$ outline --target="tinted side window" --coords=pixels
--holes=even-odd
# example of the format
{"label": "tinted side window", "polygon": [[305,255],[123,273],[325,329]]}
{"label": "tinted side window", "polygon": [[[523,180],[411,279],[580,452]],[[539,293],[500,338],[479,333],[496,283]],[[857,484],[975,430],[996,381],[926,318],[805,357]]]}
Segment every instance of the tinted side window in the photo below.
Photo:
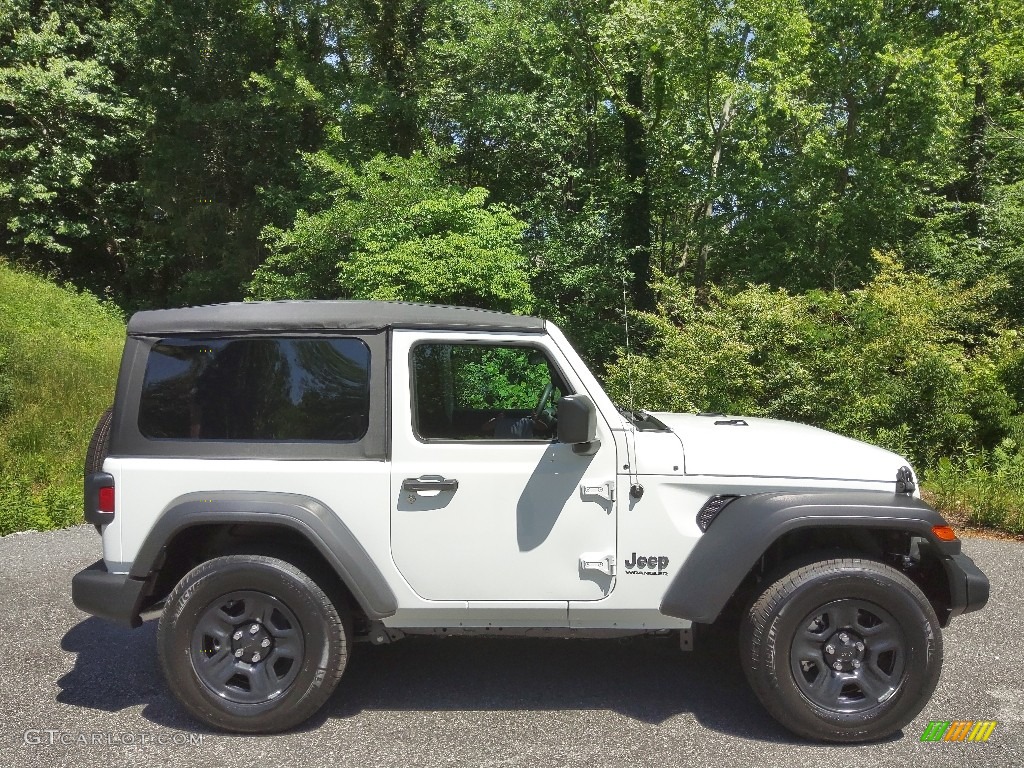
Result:
{"label": "tinted side window", "polygon": [[148,438],[227,440],[356,441],[365,436],[369,418],[369,348],[359,339],[260,338],[252,339],[164,339],[152,347],[147,362],[139,413],[139,430]]}
{"label": "tinted side window", "polygon": [[414,430],[423,439],[552,439],[555,433],[558,400],[567,390],[557,371],[540,350],[517,346],[497,346],[478,344],[439,344],[423,343],[413,348],[411,358],[414,394]]}

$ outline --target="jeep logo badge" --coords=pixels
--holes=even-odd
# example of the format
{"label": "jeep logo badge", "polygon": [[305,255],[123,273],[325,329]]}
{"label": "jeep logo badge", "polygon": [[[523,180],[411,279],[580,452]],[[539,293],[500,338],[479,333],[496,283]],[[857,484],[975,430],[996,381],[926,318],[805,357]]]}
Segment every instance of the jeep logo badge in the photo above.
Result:
{"label": "jeep logo badge", "polygon": [[627,574],[652,575],[652,576],[667,575],[666,570],[669,563],[668,557],[651,555],[647,556],[639,556],[634,552],[631,559],[624,563]]}

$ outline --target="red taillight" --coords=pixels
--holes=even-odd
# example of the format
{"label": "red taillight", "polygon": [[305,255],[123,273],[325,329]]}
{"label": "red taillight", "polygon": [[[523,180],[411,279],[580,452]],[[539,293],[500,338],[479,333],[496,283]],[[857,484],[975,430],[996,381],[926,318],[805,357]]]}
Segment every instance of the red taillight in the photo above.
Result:
{"label": "red taillight", "polygon": [[101,512],[111,513],[115,513],[115,489],[112,487],[101,487],[98,491],[98,497],[97,510]]}

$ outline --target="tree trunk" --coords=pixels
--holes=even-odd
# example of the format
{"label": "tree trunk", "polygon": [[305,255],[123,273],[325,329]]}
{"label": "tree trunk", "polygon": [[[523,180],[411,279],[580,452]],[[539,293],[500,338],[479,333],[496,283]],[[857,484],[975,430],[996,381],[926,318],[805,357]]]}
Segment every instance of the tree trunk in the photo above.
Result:
{"label": "tree trunk", "polygon": [[[716,190],[719,176],[725,135],[729,128],[734,115],[733,102],[735,93],[729,92],[724,99],[717,126],[711,125],[714,135],[714,145],[709,172],[706,197],[703,203],[703,212],[698,208],[697,223],[709,221],[712,217],[714,210],[714,202],[717,198]],[[694,280],[697,301],[702,303],[706,297],[705,287],[707,282],[708,264],[711,247],[707,233],[705,233],[696,258]],[[743,66],[748,57],[748,45],[751,39],[751,27],[745,24],[740,35],[743,47],[740,58],[736,63],[734,82],[738,83],[742,75]],[[712,120],[708,104],[708,119]],[[710,81],[707,87],[710,95]]]}
{"label": "tree trunk", "polygon": [[[847,120],[844,133],[842,154],[843,166],[837,171],[833,190],[834,198],[837,205],[841,205],[843,197],[850,181],[851,159],[854,155],[854,146],[859,126],[859,107],[852,93],[846,93],[844,100],[847,116]],[[837,287],[837,266],[842,264],[842,255],[839,262],[829,260],[829,251],[832,247],[834,239],[831,232],[823,226],[816,241],[816,245],[819,261],[823,265],[831,263],[833,267],[833,284]]]}
{"label": "tree trunk", "polygon": [[[703,214],[700,220],[707,221],[712,218],[715,196],[714,192],[717,182],[721,161],[724,137],[726,131],[732,118],[732,108],[733,96],[730,92],[726,97],[723,103],[718,127],[715,133],[715,142],[709,172],[707,189],[708,193],[703,204]],[[710,244],[706,235],[696,258],[694,282],[698,297],[703,297],[705,285],[707,280],[707,267],[710,248]]]}
{"label": "tree trunk", "polygon": [[635,308],[642,310],[653,310],[655,305],[654,295],[651,283],[651,231],[650,184],[646,146],[646,132],[641,118],[644,105],[644,95],[642,75],[638,72],[632,71],[625,74],[625,98],[628,109],[621,112],[624,131],[623,158],[629,189],[624,210],[623,240],[628,266],[633,275],[631,286]]}
{"label": "tree trunk", "polygon": [[404,3],[368,0],[363,3],[368,35],[387,96],[378,107],[383,116],[384,141],[389,152],[405,157],[410,156],[418,144],[418,126],[414,77],[415,61],[422,43],[426,10],[425,0],[414,0],[408,8]]}

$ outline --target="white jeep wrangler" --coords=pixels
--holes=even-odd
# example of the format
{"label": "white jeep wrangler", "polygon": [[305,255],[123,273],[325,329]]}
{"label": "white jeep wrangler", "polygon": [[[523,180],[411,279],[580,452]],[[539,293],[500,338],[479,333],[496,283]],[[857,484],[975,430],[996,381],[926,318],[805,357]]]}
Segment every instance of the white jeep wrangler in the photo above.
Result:
{"label": "white jeep wrangler", "polygon": [[741,663],[757,696],[782,725],[805,737],[838,741],[876,740],[900,729],[922,710],[937,684],[942,660],[941,626],[987,602],[989,585],[942,517],[920,500],[913,472],[898,455],[811,427],[750,417],[631,412],[615,406],[557,327],[540,319],[465,308],[353,301],[244,303],[138,313],[130,320],[115,402],[98,426],[86,462],[85,515],[102,533],[103,559],[73,577],[73,600],[81,610],[132,626],[159,614],[158,649],[167,684],[190,713],[213,726],[246,733],[292,728],[314,714],[336,689],[354,641],[389,643],[409,634],[546,632],[571,636],[676,632],[687,648],[693,627],[739,618]]}

